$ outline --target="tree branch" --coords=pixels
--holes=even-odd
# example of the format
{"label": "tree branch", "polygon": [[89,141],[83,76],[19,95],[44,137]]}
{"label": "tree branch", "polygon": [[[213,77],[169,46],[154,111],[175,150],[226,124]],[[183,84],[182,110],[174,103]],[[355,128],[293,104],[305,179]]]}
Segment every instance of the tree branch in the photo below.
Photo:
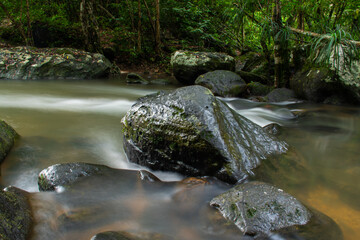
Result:
{"label": "tree branch", "polygon": [[[329,39],[332,37],[328,36],[312,32],[299,29],[291,27],[287,27],[292,31],[303,35],[305,35],[313,37],[323,37]],[[347,41],[353,44],[358,47],[360,47],[360,41],[349,40]]]}

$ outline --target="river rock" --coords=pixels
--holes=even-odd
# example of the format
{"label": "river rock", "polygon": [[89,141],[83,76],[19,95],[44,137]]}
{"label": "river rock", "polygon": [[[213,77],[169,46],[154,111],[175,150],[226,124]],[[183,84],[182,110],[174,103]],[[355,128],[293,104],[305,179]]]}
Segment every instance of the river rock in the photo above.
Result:
{"label": "river rock", "polygon": [[264,96],[271,92],[274,88],[263,84],[259,82],[251,82],[247,84],[247,88],[250,95],[253,96]]}
{"label": "river rock", "polygon": [[29,239],[31,230],[32,222],[32,216],[30,206],[28,202],[28,193],[24,191],[14,187],[10,187],[0,190],[0,239],[7,240],[24,240]]}
{"label": "river rock", "polygon": [[14,129],[4,121],[0,120],[0,164],[4,160],[8,153],[11,149],[13,146],[18,135]]}
{"label": "river rock", "polygon": [[149,81],[146,80],[138,74],[134,73],[129,73],[126,78],[126,82],[132,84],[149,84]]}
{"label": "river rock", "polygon": [[58,187],[62,186],[63,187],[69,186],[73,184],[79,180],[85,177],[100,175],[114,175],[121,174],[126,172],[137,173],[139,179],[152,182],[156,182],[161,181],[155,176],[149,172],[144,170],[136,171],[125,170],[115,169],[102,165],[85,163],[78,162],[76,163],[71,163],[57,164],[49,167],[41,171],[38,178],[38,185],[40,191],[54,191]]}
{"label": "river rock", "polygon": [[356,104],[360,102],[360,63],[355,61],[351,70],[341,68],[338,72],[330,67],[317,67],[305,68],[297,72],[290,81],[290,88],[293,89],[297,97],[314,102],[324,102],[332,104],[346,104],[344,103]]}
{"label": "river rock", "polygon": [[96,53],[91,53],[68,48],[47,48],[43,49],[22,47],[16,47],[14,48],[4,48],[0,50],[0,78],[15,79],[80,79],[97,78],[102,77],[108,74],[111,64],[103,55]]}
{"label": "river rock", "polygon": [[249,234],[268,233],[292,226],[297,225],[304,225],[309,222],[311,215],[310,211],[296,199],[282,190],[268,184],[260,182],[250,182],[238,185],[226,192],[218,196],[211,200],[210,205],[217,208],[221,212],[224,217],[232,222],[244,233]]}
{"label": "river rock", "polygon": [[168,93],[162,92],[144,97],[139,99],[126,114],[122,120],[124,136],[124,149],[130,161],[156,170],[173,171],[189,176],[214,176],[221,180],[233,183],[243,179],[252,174],[251,170],[260,164],[261,160],[265,159],[270,155],[287,152],[287,144],[269,134],[259,126],[237,113],[212,94],[210,90],[201,86],[190,86],[180,88]]}
{"label": "river rock", "polygon": [[273,90],[265,96],[268,102],[276,102],[291,101],[295,100],[296,96],[294,91],[286,88],[278,88]]}
{"label": "river rock", "polygon": [[212,71],[217,70],[226,70],[235,71],[235,62],[234,58],[228,55],[223,53],[211,52],[203,52],[181,51],[176,51],[171,58],[171,64],[173,69],[173,73],[177,80],[181,83],[188,85],[194,84],[196,78],[202,74]]}
{"label": "river rock", "polygon": [[246,84],[244,80],[237,74],[233,72],[226,70],[214,70],[216,71],[209,72],[199,76],[196,80],[195,84],[203,86],[211,90],[214,95],[224,97],[237,97],[241,96],[246,89]]}

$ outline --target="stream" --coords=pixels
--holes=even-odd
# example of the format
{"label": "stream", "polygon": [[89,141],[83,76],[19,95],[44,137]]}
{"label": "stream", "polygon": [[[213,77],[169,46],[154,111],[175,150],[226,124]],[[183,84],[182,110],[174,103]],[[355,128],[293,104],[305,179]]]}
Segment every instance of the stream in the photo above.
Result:
{"label": "stream", "polygon": [[[232,186],[214,180],[213,184],[188,187],[177,183],[185,176],[168,172],[152,172],[165,183],[150,183],[139,181],[137,175],[132,171],[125,171],[121,174],[105,178],[93,178],[89,181],[83,181],[76,185],[72,191],[39,192],[37,182],[38,172],[56,163],[81,162],[101,164],[118,169],[138,170],[145,168],[128,162],[123,149],[121,119],[139,97],[162,90],[175,89],[174,85],[128,85],[121,81],[110,80],[100,81],[28,81],[0,80],[0,118],[12,126],[21,136],[14,147],[1,166],[0,184],[2,188],[11,185],[31,192],[31,204],[35,214],[35,224],[32,239],[72,240],[87,239],[100,232],[112,230],[147,233],[159,233],[179,239],[193,240],[208,239],[239,239],[240,232],[233,226],[217,224],[218,218],[217,211],[209,207],[209,201]],[[340,227],[346,240],[360,240],[360,108],[296,102],[284,102],[276,104],[251,102],[246,99],[222,99],[239,113],[262,126],[275,122],[282,126],[281,138],[295,148],[302,156],[306,171],[294,174],[286,167],[280,171],[268,172],[275,185],[291,194],[307,205],[331,217]],[[286,181],[277,181],[278,174],[288,174]]]}

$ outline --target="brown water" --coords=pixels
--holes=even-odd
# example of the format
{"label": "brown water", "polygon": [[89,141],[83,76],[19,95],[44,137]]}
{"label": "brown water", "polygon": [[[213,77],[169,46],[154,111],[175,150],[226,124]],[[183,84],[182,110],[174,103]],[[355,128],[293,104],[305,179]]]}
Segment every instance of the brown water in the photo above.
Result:
{"label": "brown water", "polygon": [[[43,82],[0,81],[0,117],[14,127],[21,136],[19,141],[1,166],[0,186],[13,185],[33,193],[31,197],[35,215],[36,224],[33,239],[89,239],[96,233],[109,230],[124,230],[134,232],[151,232],[160,233],[182,239],[239,239],[239,232],[232,226],[219,226],[216,222],[219,217],[216,212],[208,207],[209,200],[214,196],[226,190],[229,186],[219,183],[198,186],[190,188],[175,182],[184,177],[172,173],[154,172],[157,176],[168,183],[148,183],[139,181],[133,172],[122,172],[115,176],[104,178],[96,178],[81,182],[76,186],[77,191],[68,191],[53,193],[38,193],[37,176],[42,169],[57,163],[74,162],[97,163],[120,169],[138,169],[142,167],[128,163],[122,147],[122,137],[120,120],[138,97],[161,90],[174,88],[174,86],[130,86],[117,81]],[[233,99],[224,99],[237,111],[260,125],[276,122],[284,127],[281,137],[301,153],[307,171],[295,173],[285,181],[276,181],[278,174],[293,173],[285,168],[280,172],[275,171],[270,173],[277,186],[282,188],[310,206],[329,216],[341,227],[346,240],[360,240],[360,108],[297,103],[284,103],[280,105],[253,103],[245,100]]]}

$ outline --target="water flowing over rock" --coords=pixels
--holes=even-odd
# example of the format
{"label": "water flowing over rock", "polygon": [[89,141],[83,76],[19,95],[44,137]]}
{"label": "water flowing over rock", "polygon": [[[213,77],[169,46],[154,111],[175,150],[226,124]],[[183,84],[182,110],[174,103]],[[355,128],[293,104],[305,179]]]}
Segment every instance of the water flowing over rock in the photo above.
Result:
{"label": "water flowing over rock", "polygon": [[20,47],[14,48],[5,48],[0,50],[0,78],[15,79],[68,79],[79,79],[98,78],[107,75],[112,64],[102,55],[97,53],[90,53],[78,50],[67,48],[53,48],[43,49]]}
{"label": "water flowing over rock", "polygon": [[28,239],[31,231],[32,221],[32,217],[27,195],[28,193],[24,191],[14,187],[9,187],[2,190],[0,190],[0,239],[7,240],[24,240]]}
{"label": "water flowing over rock", "polygon": [[161,181],[155,176],[149,172],[144,170],[136,171],[125,170],[115,169],[102,165],[85,163],[77,162],[79,163],[71,163],[57,164],[49,167],[41,171],[38,178],[39,191],[54,191],[58,187],[66,187],[72,185],[80,179],[85,177],[105,175],[112,175],[130,173],[138,174],[138,178],[142,180],[149,181]]}
{"label": "water flowing over rock", "polygon": [[217,208],[223,215],[227,219],[233,222],[243,233],[252,234],[263,233],[267,234],[280,229],[296,225],[304,225],[310,221],[311,213],[296,199],[282,190],[268,184],[259,182],[249,182],[237,186],[211,200],[210,205]]}
{"label": "water flowing over rock", "polygon": [[199,76],[196,80],[194,84],[200,85],[206,87],[212,91],[214,95],[224,97],[240,97],[246,89],[246,84],[244,80],[237,74],[233,72],[226,70],[214,70],[216,71],[209,72]]}
{"label": "water flowing over rock", "polygon": [[226,70],[235,71],[235,62],[234,58],[228,55],[223,53],[209,52],[202,52],[180,51],[176,51],[171,58],[171,63],[173,70],[174,75],[178,81],[182,83],[187,85],[194,84],[196,78],[202,74],[212,71],[217,70]]}
{"label": "water flowing over rock", "polygon": [[141,98],[130,109],[122,120],[124,135],[124,147],[129,160],[156,170],[175,171],[188,176],[214,176],[221,180],[234,183],[245,178],[252,173],[251,169],[257,167],[261,161],[270,155],[284,153],[287,149],[287,145],[269,134],[259,126],[232,110],[222,101],[214,97],[210,90],[201,86],[190,86],[177,89],[169,93],[161,92]]}
{"label": "water flowing over rock", "polygon": [[14,129],[4,121],[0,120],[0,163],[2,163],[2,162],[8,153],[11,149],[15,142],[15,140],[18,136],[18,135]]}

